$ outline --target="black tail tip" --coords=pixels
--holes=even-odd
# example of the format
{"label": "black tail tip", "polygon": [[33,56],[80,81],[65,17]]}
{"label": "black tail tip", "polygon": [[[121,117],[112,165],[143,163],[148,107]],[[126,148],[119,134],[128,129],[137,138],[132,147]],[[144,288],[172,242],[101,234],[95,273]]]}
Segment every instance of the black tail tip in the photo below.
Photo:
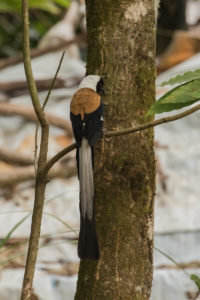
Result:
{"label": "black tail tip", "polygon": [[90,251],[89,252],[81,251],[83,250],[79,248],[78,251],[78,255],[80,259],[87,259],[95,261],[99,259],[99,252],[98,250],[96,251],[92,251],[94,252]]}
{"label": "black tail tip", "polygon": [[80,232],[79,236],[78,245],[78,256],[82,259],[98,260],[99,256],[99,248],[96,234],[95,227],[94,219],[90,220],[86,217],[85,220],[82,216],[81,221]]}

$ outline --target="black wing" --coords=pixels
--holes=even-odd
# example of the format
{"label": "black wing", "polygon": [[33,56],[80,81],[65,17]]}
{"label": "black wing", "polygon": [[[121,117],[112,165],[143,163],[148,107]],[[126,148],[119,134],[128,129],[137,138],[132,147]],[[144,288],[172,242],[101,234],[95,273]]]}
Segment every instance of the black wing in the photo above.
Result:
{"label": "black wing", "polygon": [[70,113],[70,118],[72,123],[72,127],[74,135],[76,142],[78,145],[78,147],[80,147],[82,142],[82,139],[84,135],[84,131],[83,122],[81,118],[81,117],[80,113],[79,115],[74,115],[71,111]]}
{"label": "black wing", "polygon": [[99,105],[98,109],[91,113],[87,114],[84,115],[84,119],[82,121],[80,113],[79,115],[74,115],[71,111],[70,116],[75,139],[79,147],[81,146],[82,138],[84,137],[87,139],[90,146],[94,146],[94,145],[102,135],[103,119],[104,110],[103,108],[103,104],[101,101],[100,107]]}
{"label": "black wing", "polygon": [[94,146],[95,144],[102,135],[103,121],[103,117],[104,111],[102,101],[98,109],[95,111],[89,114],[86,114],[85,117],[85,136],[90,146]]}

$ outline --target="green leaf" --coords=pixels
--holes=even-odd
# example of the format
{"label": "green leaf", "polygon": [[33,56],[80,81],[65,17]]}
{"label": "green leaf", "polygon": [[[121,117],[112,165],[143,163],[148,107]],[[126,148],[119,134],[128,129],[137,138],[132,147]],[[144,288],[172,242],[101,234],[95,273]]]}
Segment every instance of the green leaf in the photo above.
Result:
{"label": "green leaf", "polygon": [[15,12],[20,10],[20,1],[15,0],[3,1],[5,0],[0,0],[0,12]]}
{"label": "green leaf", "polygon": [[0,248],[2,248],[6,243],[14,231],[28,218],[31,214],[29,214],[27,215],[16,224],[8,233],[5,238],[1,240],[0,244]]}
{"label": "green leaf", "polygon": [[200,79],[197,79],[192,81],[181,85],[171,90],[161,97],[155,104],[157,103],[161,104],[172,103],[172,104],[177,103],[185,103],[194,101],[196,97],[191,96],[195,93],[199,92],[200,95]]}
{"label": "green leaf", "polygon": [[181,109],[181,108],[189,106],[196,102],[196,100],[193,101],[180,104],[182,103],[180,103],[172,104],[174,103],[164,104],[152,105],[150,109],[148,111],[146,115],[146,117],[157,114],[160,114],[164,112],[169,112],[175,110]]}
{"label": "green leaf", "polygon": [[200,291],[200,278],[195,274],[191,274],[190,279],[194,281],[194,282]]}
{"label": "green leaf", "polygon": [[184,82],[188,82],[193,80],[196,79],[200,79],[200,69],[198,69],[194,71],[189,71],[181,75],[177,75],[176,77],[173,77],[169,80],[162,83],[161,86],[170,85],[179,84]]}
{"label": "green leaf", "polygon": [[70,2],[69,0],[54,0],[54,2],[62,7],[67,8],[69,6]]}
{"label": "green leaf", "polygon": [[189,95],[195,99],[200,99],[200,89],[198,90],[197,90],[193,92],[189,93],[191,94]]}
{"label": "green leaf", "polygon": [[66,227],[72,231],[76,234],[76,230],[75,230],[68,224],[63,220],[56,215],[52,214],[53,213],[43,212],[43,214],[47,215],[54,218],[61,223]]}
{"label": "green leaf", "polygon": [[[14,260],[14,259],[27,254],[27,250],[24,250],[20,251],[14,255],[13,255],[9,257],[5,260],[4,261],[0,261],[0,265],[3,266],[9,263],[9,262]],[[45,244],[38,247],[38,249],[45,248],[43,247],[55,246],[66,243],[67,242],[59,242],[55,243]]]}
{"label": "green leaf", "polygon": [[146,115],[147,116],[148,116],[165,112],[173,111],[173,110],[182,108],[190,105],[200,100],[200,79],[195,79],[197,80],[194,80],[176,87],[165,94],[157,101],[151,106]]}
{"label": "green leaf", "polygon": [[178,263],[171,257],[167,254],[161,250],[154,246],[154,249],[159,252],[159,253],[163,255],[171,261],[179,268],[184,272],[186,276],[190,278],[196,285],[199,291],[200,289],[200,278],[195,274],[193,274],[189,275],[182,266]]}
{"label": "green leaf", "polygon": [[30,0],[29,6],[30,4],[30,9],[39,9],[50,12],[50,13],[54,14],[58,14],[60,11],[58,7],[57,7],[53,1],[47,0]]}
{"label": "green leaf", "polygon": [[[57,14],[61,11],[60,10],[56,4],[58,4],[59,1],[61,2],[65,2],[61,0],[31,0],[29,1],[29,5],[30,9],[38,9],[43,10],[49,12],[53,14]],[[3,0],[0,0],[0,12],[15,12],[20,13],[21,7],[21,1],[17,0],[11,0],[7,1]],[[65,1],[66,2],[66,6],[64,7],[68,7],[67,6],[68,1]]]}
{"label": "green leaf", "polygon": [[163,251],[154,246],[154,249],[161,254],[167,258],[172,262],[180,269],[184,272],[187,277],[191,279],[191,277],[179,263],[178,263],[170,256]]}

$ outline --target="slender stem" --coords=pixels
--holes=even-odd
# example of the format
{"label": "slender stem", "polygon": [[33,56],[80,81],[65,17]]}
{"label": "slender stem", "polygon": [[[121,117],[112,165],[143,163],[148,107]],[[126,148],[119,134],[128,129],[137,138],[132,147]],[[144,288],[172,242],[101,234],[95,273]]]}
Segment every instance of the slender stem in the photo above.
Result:
{"label": "slender stem", "polygon": [[[172,116],[166,117],[147,123],[133,127],[125,129],[114,131],[106,131],[104,135],[106,137],[114,137],[127,134],[136,133],[159,125],[177,120],[189,115],[199,110],[200,110],[200,104],[199,104],[181,113]],[[76,143],[73,144],[65,148],[58,153],[53,157],[50,159],[45,168],[44,171],[48,173],[49,171],[57,161],[77,147]]]}
{"label": "slender stem", "polygon": [[23,35],[23,55],[24,65],[27,81],[28,86],[35,112],[39,121],[41,125],[46,125],[47,121],[43,112],[38,95],[37,88],[34,80],[33,75],[31,64],[30,52],[29,31],[29,19],[28,4],[28,0],[23,0],[22,3],[22,7]]}
{"label": "slender stem", "polygon": [[107,131],[105,134],[106,137],[111,137],[123,135],[127,134],[134,133],[148,129],[159,125],[177,120],[189,115],[199,110],[200,110],[200,104],[197,105],[183,112],[172,116],[166,117],[161,118],[157,120],[144,124],[140,125],[130,128],[114,131]]}
{"label": "slender stem", "polygon": [[[61,67],[62,63],[65,54],[65,50],[62,54],[59,64],[54,77],[52,81],[46,97],[42,107],[43,111],[44,110],[49,99],[51,94],[51,92],[54,87],[59,71]],[[38,144],[37,145],[38,137],[38,133],[39,125],[38,120],[36,124],[35,137],[35,142],[34,159],[34,164],[35,172],[37,172],[37,168],[38,160],[37,156]]]}
{"label": "slender stem", "polygon": [[52,81],[47,95],[43,105],[43,107],[42,105],[43,111],[48,101],[51,94],[51,92],[54,87],[59,71],[61,67],[62,63],[65,53],[65,50],[62,54],[61,58],[59,62],[59,64],[56,71],[55,75]]}
{"label": "slender stem", "polygon": [[51,168],[52,168],[55,163],[68,153],[75,149],[76,149],[77,145],[78,144],[74,143],[73,144],[65,148],[59,152],[52,158],[49,160],[44,170],[45,173],[48,173]]}
{"label": "slender stem", "polygon": [[45,172],[44,176],[41,176],[45,167],[47,159],[48,146],[49,134],[49,124],[39,100],[38,94],[36,86],[33,75],[31,63],[30,53],[29,36],[29,27],[28,4],[28,0],[23,0],[22,3],[23,34],[23,48],[24,64],[25,70],[29,91],[31,96],[32,102],[36,115],[41,126],[41,132],[40,149],[38,162],[38,166],[36,175],[35,194],[34,206],[32,218],[31,233],[30,237],[27,257],[21,297],[22,300],[30,300],[32,295],[32,287],[35,268],[39,243],[42,215],[45,196],[45,191],[47,180],[47,175]]}
{"label": "slender stem", "polygon": [[35,174],[37,174],[38,157],[38,135],[39,123],[37,120],[36,124],[35,133],[35,142],[34,157],[34,166]]}
{"label": "slender stem", "polygon": [[[86,38],[78,35],[77,37],[71,40],[67,41],[62,41],[59,43],[55,45],[50,46],[48,45],[47,47],[43,48],[42,49],[38,48],[31,50],[31,58],[35,58],[46,54],[58,51],[71,45],[76,44],[81,45],[81,44],[85,45],[86,41]],[[3,59],[0,59],[0,70],[17,64],[22,62],[23,60],[22,55],[20,54],[18,55]]]}

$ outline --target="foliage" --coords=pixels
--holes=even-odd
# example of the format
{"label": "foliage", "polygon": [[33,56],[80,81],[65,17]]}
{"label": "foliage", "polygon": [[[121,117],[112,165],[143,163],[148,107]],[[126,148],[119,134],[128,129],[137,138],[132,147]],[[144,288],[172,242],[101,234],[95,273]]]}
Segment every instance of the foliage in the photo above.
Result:
{"label": "foliage", "polygon": [[180,269],[182,270],[189,279],[193,281],[198,289],[199,292],[200,290],[200,278],[199,276],[195,274],[191,274],[191,275],[187,272],[186,272],[184,268],[170,256],[161,250],[156,247],[154,247],[155,250],[167,258],[172,262]]}
{"label": "foliage", "polygon": [[147,117],[148,116],[165,112],[174,111],[172,110],[178,109],[191,105],[196,102],[200,100],[200,69],[197,70],[193,72],[186,72],[185,74],[176,76],[177,77],[172,78],[168,81],[165,81],[162,85],[162,86],[170,84],[171,85],[175,84],[182,83],[182,84],[174,88],[165,94],[157,101],[151,106],[147,113]]}
{"label": "foliage", "polygon": [[30,214],[27,215],[22,219],[18,222],[17,223],[8,233],[5,238],[3,238],[0,242],[0,248],[2,248],[10,238],[13,232],[30,216]]}
{"label": "foliage", "polygon": [[195,79],[200,79],[200,69],[198,69],[192,72],[193,71],[190,71],[185,73],[181,75],[177,75],[176,77],[173,77],[169,80],[162,83],[161,86],[171,85],[178,84],[186,82],[189,82]]}
{"label": "foliage", "polygon": [[[29,3],[30,10],[31,9],[38,9],[42,10],[47,11],[54,14],[59,13],[59,9],[58,5],[65,8],[69,5],[69,0],[30,0]],[[0,0],[0,12],[7,13],[15,12],[19,13],[21,10],[21,1],[17,0],[12,0],[6,1],[4,0]]]}
{"label": "foliage", "polygon": [[[17,230],[20,225],[24,223],[25,220],[31,216],[32,212],[30,211],[28,211],[29,213],[14,225],[13,227],[0,242],[0,250],[6,244],[11,237],[13,233]],[[71,231],[69,232],[74,232],[76,235],[76,230],[73,228],[63,220],[57,216],[53,214],[45,212],[43,213],[49,216],[54,218],[61,223]],[[66,193],[61,193],[51,198],[45,202],[45,205],[47,205],[51,202],[57,199],[60,199],[58,198]],[[17,211],[23,213],[27,212],[27,211]],[[9,212],[12,213],[12,212],[13,211]],[[2,214],[4,213],[2,212],[1,212]],[[1,265],[1,261],[0,263]]]}
{"label": "foliage", "polygon": [[[21,8],[21,1],[17,0],[11,0],[7,1],[3,0],[0,0],[0,58],[6,57],[14,55],[21,50],[21,42],[22,38],[21,33],[21,18],[20,14]],[[52,26],[60,20],[65,12],[67,7],[69,6],[70,0],[29,0],[30,6],[31,7],[30,14],[30,22],[31,26],[30,31],[30,37],[31,47],[33,48],[37,45],[39,40],[49,29]]]}
{"label": "foliage", "polygon": [[200,290],[200,277],[199,277],[195,274],[191,274],[190,277],[191,280],[194,281],[194,282],[199,290]]}

